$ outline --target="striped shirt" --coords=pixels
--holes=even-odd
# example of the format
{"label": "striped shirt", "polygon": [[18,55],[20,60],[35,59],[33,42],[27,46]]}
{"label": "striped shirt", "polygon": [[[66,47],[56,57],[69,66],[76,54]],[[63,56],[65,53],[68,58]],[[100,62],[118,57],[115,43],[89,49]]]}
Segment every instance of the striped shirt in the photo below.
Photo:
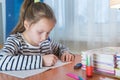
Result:
{"label": "striped shirt", "polygon": [[59,57],[61,56],[64,51],[68,51],[68,50],[65,46],[50,39],[48,39],[40,43],[41,44],[37,47],[31,45],[25,41],[21,33],[16,33],[18,34],[14,34],[9,36],[4,44],[4,46],[0,51],[0,70],[25,70],[38,69],[42,68],[42,55],[53,54]]}

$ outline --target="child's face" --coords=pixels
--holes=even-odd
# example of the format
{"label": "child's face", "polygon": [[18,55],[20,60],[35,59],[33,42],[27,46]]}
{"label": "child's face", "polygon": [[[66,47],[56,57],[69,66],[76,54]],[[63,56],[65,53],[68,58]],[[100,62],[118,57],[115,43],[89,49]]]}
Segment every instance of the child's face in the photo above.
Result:
{"label": "child's face", "polygon": [[32,26],[25,27],[26,29],[24,33],[25,33],[27,41],[31,44],[35,46],[38,46],[40,42],[41,42],[47,39],[49,35],[51,30],[52,30],[55,25],[55,22],[52,20],[45,18],[42,19],[36,23],[31,25]]}

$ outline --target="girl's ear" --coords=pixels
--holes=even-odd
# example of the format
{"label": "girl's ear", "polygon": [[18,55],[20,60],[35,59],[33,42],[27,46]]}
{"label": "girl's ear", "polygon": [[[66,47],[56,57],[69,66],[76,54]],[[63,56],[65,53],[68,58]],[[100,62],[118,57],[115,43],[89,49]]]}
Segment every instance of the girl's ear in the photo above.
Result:
{"label": "girl's ear", "polygon": [[24,22],[24,26],[27,31],[29,29],[29,25],[28,21],[25,20]]}

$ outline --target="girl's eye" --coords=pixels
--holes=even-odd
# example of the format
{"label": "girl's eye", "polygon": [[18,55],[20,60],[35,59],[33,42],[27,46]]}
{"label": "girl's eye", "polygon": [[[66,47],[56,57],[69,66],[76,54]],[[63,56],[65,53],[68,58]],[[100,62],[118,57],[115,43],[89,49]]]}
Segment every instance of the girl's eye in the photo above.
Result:
{"label": "girl's eye", "polygon": [[49,34],[49,33],[50,32],[46,33]]}
{"label": "girl's eye", "polygon": [[42,32],[38,32],[38,34],[42,34]]}

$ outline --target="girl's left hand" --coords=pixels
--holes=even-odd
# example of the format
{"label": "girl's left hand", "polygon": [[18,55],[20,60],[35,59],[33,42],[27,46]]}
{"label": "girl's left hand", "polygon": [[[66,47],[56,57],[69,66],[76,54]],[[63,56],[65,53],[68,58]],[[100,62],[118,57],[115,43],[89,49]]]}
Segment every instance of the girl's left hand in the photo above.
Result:
{"label": "girl's left hand", "polygon": [[65,62],[73,61],[75,58],[74,54],[70,54],[69,52],[64,52],[61,57],[61,59],[64,63]]}

